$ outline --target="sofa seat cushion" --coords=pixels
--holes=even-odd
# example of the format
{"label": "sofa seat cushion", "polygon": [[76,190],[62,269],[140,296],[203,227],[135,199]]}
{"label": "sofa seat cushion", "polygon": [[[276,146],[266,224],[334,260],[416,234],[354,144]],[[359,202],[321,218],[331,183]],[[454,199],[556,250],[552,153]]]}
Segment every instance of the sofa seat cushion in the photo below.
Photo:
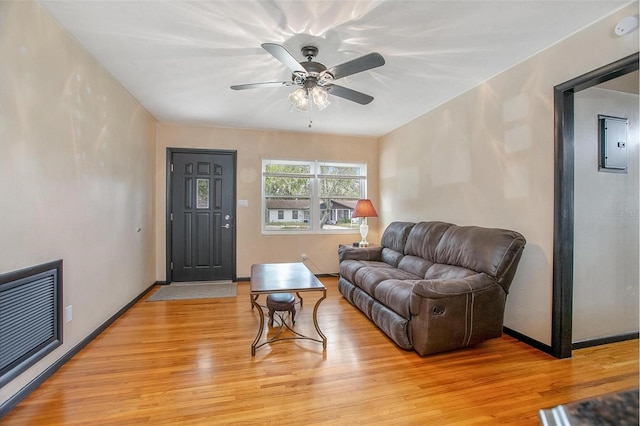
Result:
{"label": "sofa seat cushion", "polygon": [[354,284],[373,297],[375,297],[375,289],[383,281],[392,279],[397,280],[416,280],[421,278],[410,273],[396,268],[363,267],[356,271]]}
{"label": "sofa seat cushion", "polygon": [[439,264],[436,263],[432,265],[424,276],[425,279],[461,279],[472,275],[476,275],[477,272],[469,269],[453,265]]}
{"label": "sofa seat cushion", "polygon": [[355,276],[357,271],[365,267],[376,268],[381,268],[390,269],[393,267],[384,262],[378,261],[352,260],[344,260],[339,265],[339,270],[340,276],[344,277],[354,284],[355,280]]}
{"label": "sofa seat cushion", "polygon": [[414,256],[409,255],[403,258],[399,263],[398,268],[422,278],[424,278],[430,268],[433,264],[433,262]]}
{"label": "sofa seat cushion", "polygon": [[410,309],[412,292],[415,280],[408,280],[391,279],[380,282],[376,287],[373,294],[374,298],[393,311],[404,318],[410,319],[411,315]]}

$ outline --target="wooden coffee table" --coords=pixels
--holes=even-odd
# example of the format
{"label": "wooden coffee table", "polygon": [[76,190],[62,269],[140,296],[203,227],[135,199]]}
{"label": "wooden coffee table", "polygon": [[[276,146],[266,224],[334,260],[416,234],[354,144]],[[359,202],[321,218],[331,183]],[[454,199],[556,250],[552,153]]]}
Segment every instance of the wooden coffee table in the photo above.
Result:
{"label": "wooden coffee table", "polygon": [[[319,305],[326,297],[326,287],[309,270],[303,263],[272,263],[270,264],[253,264],[251,268],[250,297],[252,306],[258,309],[260,322],[257,335],[251,346],[251,353],[254,357],[256,349],[268,343],[280,340],[306,339],[322,343],[324,351],[328,341],[318,325],[317,314]],[[322,296],[316,303],[313,310],[313,322],[320,339],[304,335],[294,330],[287,325],[285,326],[295,335],[292,337],[275,337],[259,344],[264,328],[264,313],[261,306],[257,302],[257,298],[263,294],[267,295],[273,293],[298,293],[310,291],[322,291]]]}

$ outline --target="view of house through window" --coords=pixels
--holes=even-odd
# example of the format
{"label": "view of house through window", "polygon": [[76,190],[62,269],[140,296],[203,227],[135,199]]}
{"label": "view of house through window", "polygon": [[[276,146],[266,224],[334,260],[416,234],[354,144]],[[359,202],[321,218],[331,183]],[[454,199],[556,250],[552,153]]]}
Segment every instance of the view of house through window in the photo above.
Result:
{"label": "view of house through window", "polygon": [[263,164],[263,231],[272,232],[308,231],[313,232],[338,231],[353,231],[359,228],[359,219],[352,219],[353,210],[358,199],[366,197],[366,164],[309,161],[271,160],[264,159]]}

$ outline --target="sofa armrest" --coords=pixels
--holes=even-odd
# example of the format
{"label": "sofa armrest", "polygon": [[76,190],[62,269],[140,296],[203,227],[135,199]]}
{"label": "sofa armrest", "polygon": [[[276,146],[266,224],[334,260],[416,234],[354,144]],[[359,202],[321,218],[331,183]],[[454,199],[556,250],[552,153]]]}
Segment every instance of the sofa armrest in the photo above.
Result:
{"label": "sofa armrest", "polygon": [[339,262],[346,260],[358,260],[377,261],[381,261],[382,247],[378,246],[374,247],[362,247],[364,248],[341,245],[338,250],[339,258]]}
{"label": "sofa armrest", "polygon": [[490,338],[499,337],[502,333],[506,292],[493,278],[483,273],[461,279],[441,280],[420,280],[414,285],[410,300],[410,308],[411,316],[410,327],[414,348],[419,354],[424,355],[469,346]]}
{"label": "sofa armrest", "polygon": [[484,273],[473,275],[459,279],[445,279],[423,280],[416,282],[413,288],[413,294],[419,296],[427,298],[436,299],[451,297],[473,292],[484,290],[492,286],[500,285],[496,281]]}

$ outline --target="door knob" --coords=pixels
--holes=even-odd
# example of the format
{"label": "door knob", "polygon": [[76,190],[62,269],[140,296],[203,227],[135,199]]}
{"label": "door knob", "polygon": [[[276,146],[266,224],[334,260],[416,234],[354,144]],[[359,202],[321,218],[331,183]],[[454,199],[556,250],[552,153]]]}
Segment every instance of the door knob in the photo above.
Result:
{"label": "door knob", "polygon": [[228,224],[226,224],[223,226],[221,227],[228,229],[232,228],[231,227],[231,225],[227,223]]}

